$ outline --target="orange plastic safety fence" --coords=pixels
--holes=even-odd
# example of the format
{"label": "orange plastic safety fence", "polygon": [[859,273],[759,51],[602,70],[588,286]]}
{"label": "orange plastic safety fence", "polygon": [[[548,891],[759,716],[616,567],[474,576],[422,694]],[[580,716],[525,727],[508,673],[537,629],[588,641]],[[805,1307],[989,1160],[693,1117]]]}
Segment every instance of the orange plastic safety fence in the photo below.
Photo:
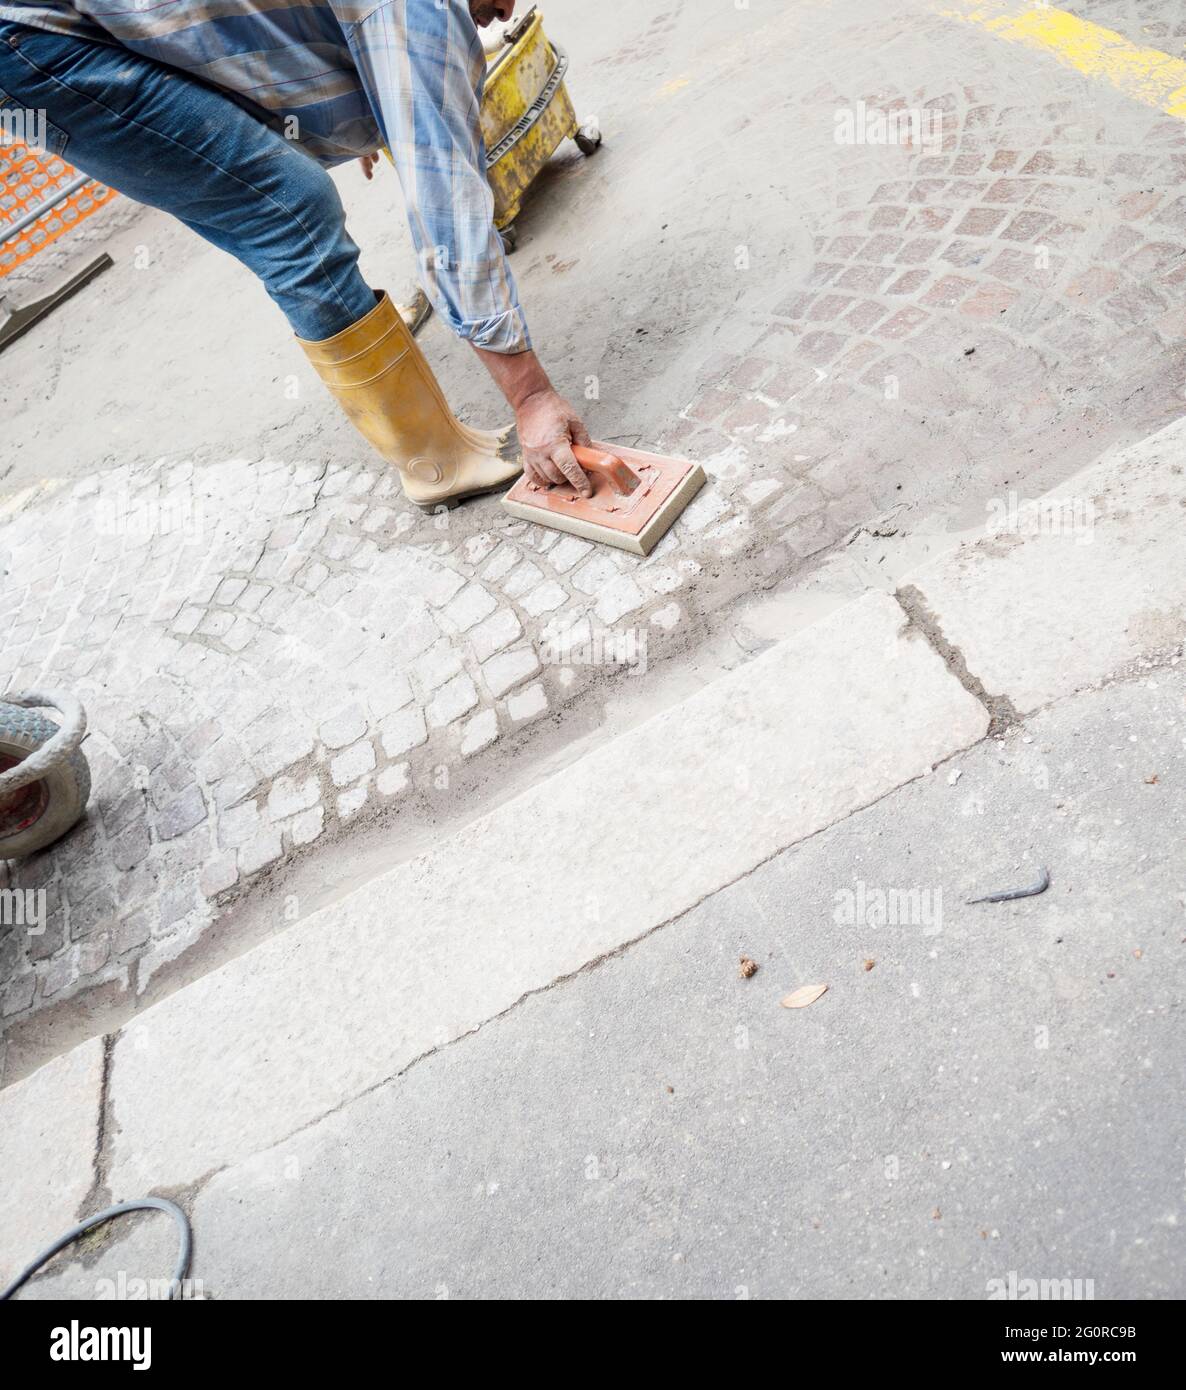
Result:
{"label": "orange plastic safety fence", "polygon": [[[78,171],[61,159],[41,152],[21,142],[0,145],[0,278],[11,272],[116,196],[115,190],[91,180],[55,205],[55,199],[78,175]],[[5,228],[39,205],[45,205],[47,212],[14,236],[7,234]]]}

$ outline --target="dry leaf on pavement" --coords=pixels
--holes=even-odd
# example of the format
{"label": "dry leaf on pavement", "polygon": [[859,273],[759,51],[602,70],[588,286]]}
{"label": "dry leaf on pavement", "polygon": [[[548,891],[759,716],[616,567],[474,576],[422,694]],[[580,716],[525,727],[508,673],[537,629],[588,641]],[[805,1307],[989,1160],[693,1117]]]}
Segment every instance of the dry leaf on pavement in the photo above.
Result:
{"label": "dry leaf on pavement", "polygon": [[828,985],[824,984],[802,986],[781,1000],[782,1007],[795,1009],[806,1007],[818,1000],[828,989]]}

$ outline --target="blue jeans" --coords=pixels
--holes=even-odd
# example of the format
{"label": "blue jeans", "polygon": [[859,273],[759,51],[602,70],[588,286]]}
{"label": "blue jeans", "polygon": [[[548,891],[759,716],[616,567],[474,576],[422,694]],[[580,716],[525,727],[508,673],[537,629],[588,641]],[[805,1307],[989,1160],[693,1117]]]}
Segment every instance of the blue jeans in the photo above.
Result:
{"label": "blue jeans", "polygon": [[122,48],[0,21],[0,106],[44,113],[47,150],[129,197],[170,213],[211,243],[234,256],[257,275],[298,336],[314,341],[335,335],[374,308],[375,296],[358,271],[358,248],[345,230],[345,213],[333,181],[320,165],[223,93],[183,73]]}

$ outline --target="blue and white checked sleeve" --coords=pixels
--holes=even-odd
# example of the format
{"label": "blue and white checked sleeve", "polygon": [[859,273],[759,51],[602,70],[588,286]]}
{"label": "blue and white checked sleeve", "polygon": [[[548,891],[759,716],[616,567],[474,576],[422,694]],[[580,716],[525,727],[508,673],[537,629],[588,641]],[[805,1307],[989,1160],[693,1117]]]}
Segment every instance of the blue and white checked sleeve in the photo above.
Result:
{"label": "blue and white checked sleeve", "polygon": [[368,98],[376,114],[400,178],[424,288],[435,308],[458,335],[485,349],[517,354],[532,346],[515,284],[493,221],[493,196],[487,181],[479,112],[487,62],[466,0],[386,0],[347,31],[347,39]]}

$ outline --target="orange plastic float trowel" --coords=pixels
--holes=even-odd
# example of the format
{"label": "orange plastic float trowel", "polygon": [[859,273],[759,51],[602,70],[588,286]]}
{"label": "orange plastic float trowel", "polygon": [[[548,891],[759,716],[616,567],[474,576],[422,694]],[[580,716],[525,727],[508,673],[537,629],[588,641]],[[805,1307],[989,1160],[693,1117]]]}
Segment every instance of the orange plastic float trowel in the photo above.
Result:
{"label": "orange plastic float trowel", "polygon": [[522,476],[503,497],[503,506],[517,517],[642,555],[647,556],[706,481],[702,468],[691,461],[593,442],[593,447],[574,446],[572,451],[592,482],[593,496],[583,499],[571,484],[540,486]]}

